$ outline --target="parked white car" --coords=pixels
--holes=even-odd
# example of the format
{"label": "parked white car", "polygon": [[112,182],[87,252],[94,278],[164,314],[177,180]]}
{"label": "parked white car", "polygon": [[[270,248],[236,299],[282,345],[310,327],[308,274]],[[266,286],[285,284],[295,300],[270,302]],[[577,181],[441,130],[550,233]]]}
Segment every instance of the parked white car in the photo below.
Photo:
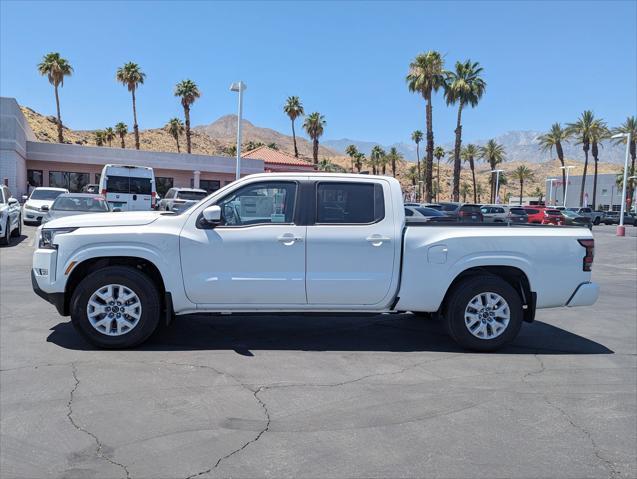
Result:
{"label": "parked white car", "polygon": [[42,220],[42,225],[53,220],[70,216],[87,214],[102,213],[106,213],[111,211],[109,205],[102,196],[93,194],[81,193],[66,193],[58,196]]}
{"label": "parked white car", "polygon": [[168,190],[165,197],[159,202],[159,210],[164,211],[170,211],[179,212],[186,209],[205,198],[208,194],[205,190],[192,188],[179,188],[175,187]]}
{"label": "parked white car", "polygon": [[13,197],[8,187],[4,185],[0,185],[0,244],[5,245],[9,245],[12,237],[19,237],[21,234],[21,229],[22,225],[21,220],[21,211],[19,203],[17,199]]}
{"label": "parked white car", "polygon": [[35,293],[55,305],[61,315],[70,315],[76,330],[92,343],[102,348],[128,348],[146,341],[161,321],[169,322],[173,315],[210,312],[405,312],[436,313],[445,321],[452,336],[463,347],[483,351],[496,349],[516,338],[523,321],[533,321],[536,309],[592,305],[598,297],[598,286],[590,281],[595,241],[587,228],[473,223],[453,224],[405,219],[400,183],[392,178],[359,174],[253,174],[222,188],[180,215],[152,212],[108,213],[60,218],[44,225],[33,259],[32,282]]}
{"label": "parked white car", "polygon": [[22,217],[25,224],[40,224],[42,219],[47,213],[52,204],[59,195],[70,192],[67,189],[50,187],[38,187],[33,190],[28,198],[26,198],[23,207]]}
{"label": "parked white car", "polygon": [[99,193],[104,196],[112,208],[118,208],[123,211],[147,211],[155,209],[156,203],[156,186],[153,168],[126,165],[106,164],[103,169],[100,178],[99,189]]}

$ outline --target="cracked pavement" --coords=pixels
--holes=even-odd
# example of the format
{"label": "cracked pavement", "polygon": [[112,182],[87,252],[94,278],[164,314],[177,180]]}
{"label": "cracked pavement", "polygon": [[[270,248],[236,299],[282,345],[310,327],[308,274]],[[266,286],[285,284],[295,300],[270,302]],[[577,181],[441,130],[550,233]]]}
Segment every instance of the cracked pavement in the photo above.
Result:
{"label": "cracked pavement", "polygon": [[476,354],[459,351],[437,322],[418,319],[410,315],[196,316],[182,317],[138,350],[102,351],[89,347],[73,330],[69,322],[31,291],[29,274],[34,228],[25,228],[22,242],[0,250],[0,478],[176,478],[259,477],[384,478],[388,477],[493,478],[637,478],[637,239],[614,237],[614,227],[595,227],[596,251],[594,278],[602,287],[601,299],[592,308],[541,310],[534,324],[524,324],[519,339],[498,354]]}

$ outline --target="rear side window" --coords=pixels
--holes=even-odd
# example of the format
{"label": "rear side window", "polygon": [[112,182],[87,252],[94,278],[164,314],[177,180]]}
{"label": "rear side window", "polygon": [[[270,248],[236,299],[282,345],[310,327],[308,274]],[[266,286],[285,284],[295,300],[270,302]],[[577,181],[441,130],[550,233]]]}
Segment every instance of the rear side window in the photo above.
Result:
{"label": "rear side window", "polygon": [[129,177],[121,176],[107,176],[106,188],[107,192],[112,193],[123,193],[127,194],[130,192],[129,181]]}
{"label": "rear side window", "polygon": [[382,186],[377,183],[335,183],[322,182],[317,185],[317,223],[330,224],[369,224],[382,220],[385,215],[383,191]]}
{"label": "rear side window", "polygon": [[130,193],[135,194],[150,195],[152,191],[152,186],[150,178],[130,177]]}

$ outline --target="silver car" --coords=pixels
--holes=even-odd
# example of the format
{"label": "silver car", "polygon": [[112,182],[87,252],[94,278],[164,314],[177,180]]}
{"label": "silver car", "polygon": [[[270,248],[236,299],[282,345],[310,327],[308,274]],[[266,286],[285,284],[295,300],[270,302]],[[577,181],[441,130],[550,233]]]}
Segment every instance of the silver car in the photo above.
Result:
{"label": "silver car", "polygon": [[18,200],[12,196],[8,187],[4,185],[0,185],[0,244],[9,245],[12,237],[19,237],[21,234],[21,209]]}
{"label": "silver car", "polygon": [[163,211],[167,211],[180,212],[186,209],[208,196],[207,190],[191,188],[182,188],[176,187],[168,190],[165,197],[159,202],[158,210]]}
{"label": "silver car", "polygon": [[524,223],[528,222],[528,216],[526,212],[522,207],[506,205],[497,204],[493,205],[485,205],[481,206],[480,210],[483,215],[484,221],[486,223],[506,223],[510,222],[519,223]]}
{"label": "silver car", "polygon": [[[55,200],[50,208],[47,208],[46,213],[42,220],[42,225],[55,219],[69,216],[86,214],[101,213],[105,213],[111,211],[110,207],[103,196],[85,193],[66,193],[58,196]],[[118,211],[118,209],[113,209],[113,211]]]}

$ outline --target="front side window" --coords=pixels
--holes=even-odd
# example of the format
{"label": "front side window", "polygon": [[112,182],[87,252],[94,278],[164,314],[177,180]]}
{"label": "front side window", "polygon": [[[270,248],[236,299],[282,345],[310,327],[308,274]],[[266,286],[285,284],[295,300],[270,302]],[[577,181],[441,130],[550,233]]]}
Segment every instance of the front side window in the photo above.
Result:
{"label": "front side window", "polygon": [[262,224],[292,224],[294,219],[294,210],[297,187],[295,182],[264,182],[245,186],[239,189],[220,200],[217,204],[221,207],[224,226],[244,226]]}
{"label": "front side window", "polygon": [[316,222],[324,224],[370,224],[381,220],[385,217],[383,191],[380,183],[340,183],[320,182],[317,187],[317,209]]}

